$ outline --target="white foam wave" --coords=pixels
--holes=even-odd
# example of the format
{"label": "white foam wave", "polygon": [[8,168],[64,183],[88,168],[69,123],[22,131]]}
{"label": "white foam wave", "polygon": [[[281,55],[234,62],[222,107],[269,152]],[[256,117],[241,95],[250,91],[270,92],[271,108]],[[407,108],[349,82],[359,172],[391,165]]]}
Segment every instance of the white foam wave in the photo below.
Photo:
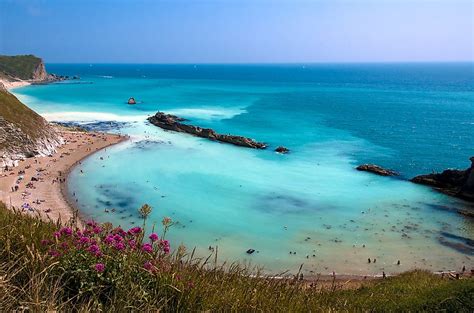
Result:
{"label": "white foam wave", "polygon": [[111,79],[115,77],[108,75],[107,75],[99,75],[99,77],[104,78]]}
{"label": "white foam wave", "polygon": [[194,118],[206,120],[215,120],[228,119],[232,118],[236,116],[248,112],[242,108],[207,107],[206,107],[204,108],[186,108],[167,110],[166,113],[175,115],[186,118]]}
{"label": "white foam wave", "polygon": [[141,121],[145,121],[148,116],[146,115],[120,115],[111,113],[101,112],[55,112],[53,113],[47,113],[41,114],[47,121],[56,122],[83,122],[106,121],[130,122]]}

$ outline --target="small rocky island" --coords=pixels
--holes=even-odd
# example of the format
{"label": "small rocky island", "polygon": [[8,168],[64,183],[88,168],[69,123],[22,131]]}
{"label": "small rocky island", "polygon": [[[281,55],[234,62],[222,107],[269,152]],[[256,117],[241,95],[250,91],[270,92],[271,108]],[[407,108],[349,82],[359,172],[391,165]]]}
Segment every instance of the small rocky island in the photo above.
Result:
{"label": "small rocky island", "polygon": [[474,157],[470,157],[471,165],[467,170],[448,169],[443,172],[417,176],[411,179],[412,182],[419,184],[427,185],[432,187],[439,191],[449,195],[458,197],[469,201],[474,202]]}
{"label": "small rocky island", "polygon": [[289,153],[290,150],[287,148],[282,146],[278,146],[275,150],[275,152],[283,154],[285,154]]}
{"label": "small rocky island", "polygon": [[217,133],[212,129],[195,126],[182,123],[185,119],[178,117],[174,115],[166,114],[162,112],[159,112],[147,119],[150,123],[163,129],[186,133],[199,137],[231,144],[239,146],[257,149],[264,149],[268,146],[264,143],[258,142],[252,139],[246,137],[233,135],[225,135]]}
{"label": "small rocky island", "polygon": [[368,172],[382,176],[396,176],[400,175],[396,172],[395,171],[383,168],[377,165],[371,164],[364,164],[359,166],[355,168],[359,171],[364,171]]}

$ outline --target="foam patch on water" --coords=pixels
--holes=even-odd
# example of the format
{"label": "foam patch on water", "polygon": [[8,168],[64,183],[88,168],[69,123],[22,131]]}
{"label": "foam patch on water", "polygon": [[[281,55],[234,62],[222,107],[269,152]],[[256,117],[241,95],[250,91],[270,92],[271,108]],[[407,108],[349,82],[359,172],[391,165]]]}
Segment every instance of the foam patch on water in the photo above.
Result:
{"label": "foam patch on water", "polygon": [[145,121],[148,115],[120,115],[111,113],[99,112],[56,112],[52,113],[46,113],[40,114],[47,120],[53,122],[79,122],[86,123],[84,122],[107,121],[130,122]]}
{"label": "foam patch on water", "polygon": [[232,107],[234,108],[214,107],[206,107],[204,108],[183,108],[179,109],[167,110],[166,113],[175,115],[186,118],[195,118],[205,120],[215,120],[230,119],[238,115],[243,114],[248,112],[242,108],[238,108]]}

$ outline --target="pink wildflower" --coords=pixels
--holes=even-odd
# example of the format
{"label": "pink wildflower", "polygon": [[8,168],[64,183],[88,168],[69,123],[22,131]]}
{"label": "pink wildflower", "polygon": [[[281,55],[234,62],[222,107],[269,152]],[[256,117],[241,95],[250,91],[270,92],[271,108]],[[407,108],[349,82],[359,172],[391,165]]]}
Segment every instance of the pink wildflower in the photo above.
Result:
{"label": "pink wildflower", "polygon": [[157,241],[159,238],[157,234],[156,233],[152,233],[151,235],[150,233],[149,239],[153,242]]}
{"label": "pink wildflower", "polygon": [[73,232],[71,228],[67,227],[65,227],[61,229],[60,232],[62,235],[71,236]]}
{"label": "pink wildflower", "polygon": [[93,228],[93,232],[96,234],[98,234],[102,232],[102,228],[100,226],[96,226]]}
{"label": "pink wildflower", "polygon": [[59,238],[61,235],[61,233],[57,231],[56,232],[55,231],[53,235],[55,238]]}
{"label": "pink wildflower", "polygon": [[170,245],[168,240],[162,240],[161,243],[162,248],[164,253],[167,254],[171,253],[170,252]]}
{"label": "pink wildflower", "polygon": [[145,262],[143,267],[147,270],[149,271],[153,271],[154,269],[154,268],[153,264],[149,261]]}
{"label": "pink wildflower", "polygon": [[114,240],[118,242],[122,242],[124,240],[122,236],[118,234],[115,234],[114,236]]}
{"label": "pink wildflower", "polygon": [[110,244],[114,242],[114,236],[112,235],[107,235],[105,239],[104,240],[106,244]]}
{"label": "pink wildflower", "polygon": [[100,253],[100,249],[98,245],[95,244],[91,245],[88,249],[88,251],[95,255],[99,254]]}
{"label": "pink wildflower", "polygon": [[48,241],[50,240],[45,239],[41,240],[41,245],[45,246],[50,244],[52,242]]}
{"label": "pink wildflower", "polygon": [[130,234],[136,235],[137,234],[141,233],[142,229],[139,227],[135,227],[131,228],[128,232]]}
{"label": "pink wildflower", "polygon": [[87,223],[87,226],[92,227],[96,226],[96,224],[93,220],[89,220]]}
{"label": "pink wildflower", "polygon": [[114,245],[115,249],[119,250],[120,251],[125,249],[125,245],[121,242],[119,242]]}
{"label": "pink wildflower", "polygon": [[94,268],[97,272],[101,273],[104,272],[105,268],[105,265],[102,263],[98,263],[96,264],[95,264]]}
{"label": "pink wildflower", "polygon": [[130,248],[135,249],[136,247],[136,241],[132,239],[133,240],[129,240],[128,243]]}
{"label": "pink wildflower", "polygon": [[82,244],[86,244],[90,243],[90,239],[88,237],[84,236],[80,238],[79,242]]}
{"label": "pink wildflower", "polygon": [[61,255],[60,254],[58,251],[54,250],[50,250],[49,253],[49,255],[53,257],[57,257]]}
{"label": "pink wildflower", "polygon": [[147,243],[145,243],[144,245],[143,243],[142,250],[145,252],[149,253],[153,252],[153,248],[151,244]]}

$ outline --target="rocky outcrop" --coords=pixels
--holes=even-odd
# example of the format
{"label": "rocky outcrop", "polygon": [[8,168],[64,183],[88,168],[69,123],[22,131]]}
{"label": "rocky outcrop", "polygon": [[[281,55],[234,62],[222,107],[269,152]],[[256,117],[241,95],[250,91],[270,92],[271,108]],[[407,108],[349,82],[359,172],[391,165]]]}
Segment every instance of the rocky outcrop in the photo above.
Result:
{"label": "rocky outcrop", "polygon": [[32,80],[41,81],[47,80],[49,76],[47,72],[46,71],[45,66],[42,60],[37,64],[37,65],[33,72],[32,76]]}
{"label": "rocky outcrop", "polygon": [[430,186],[441,192],[470,201],[474,201],[474,157],[470,157],[471,165],[467,170],[448,169],[443,172],[417,176],[411,179],[412,182]]}
{"label": "rocky outcrop", "polygon": [[372,164],[364,164],[359,166],[355,168],[360,171],[364,171],[376,174],[382,176],[396,176],[400,175],[396,172],[392,170],[382,168],[382,167]]}
{"label": "rocky outcrop", "polygon": [[6,91],[2,90],[0,93],[0,166],[16,166],[19,161],[32,156],[41,155],[50,155],[55,151],[56,147],[63,143],[62,139],[50,125],[43,118],[20,102],[15,96]]}
{"label": "rocky outcrop", "polygon": [[186,120],[176,116],[163,113],[164,112],[159,112],[147,119],[150,123],[163,129],[186,133],[199,137],[206,138],[211,140],[218,141],[235,145],[245,147],[257,149],[264,149],[267,147],[265,143],[258,142],[252,139],[246,137],[231,135],[225,135],[217,133],[213,130],[208,128],[203,128],[196,126],[180,123]]}
{"label": "rocky outcrop", "polygon": [[283,154],[289,153],[290,150],[288,148],[281,146],[280,146],[276,148],[275,151],[275,152]]}

